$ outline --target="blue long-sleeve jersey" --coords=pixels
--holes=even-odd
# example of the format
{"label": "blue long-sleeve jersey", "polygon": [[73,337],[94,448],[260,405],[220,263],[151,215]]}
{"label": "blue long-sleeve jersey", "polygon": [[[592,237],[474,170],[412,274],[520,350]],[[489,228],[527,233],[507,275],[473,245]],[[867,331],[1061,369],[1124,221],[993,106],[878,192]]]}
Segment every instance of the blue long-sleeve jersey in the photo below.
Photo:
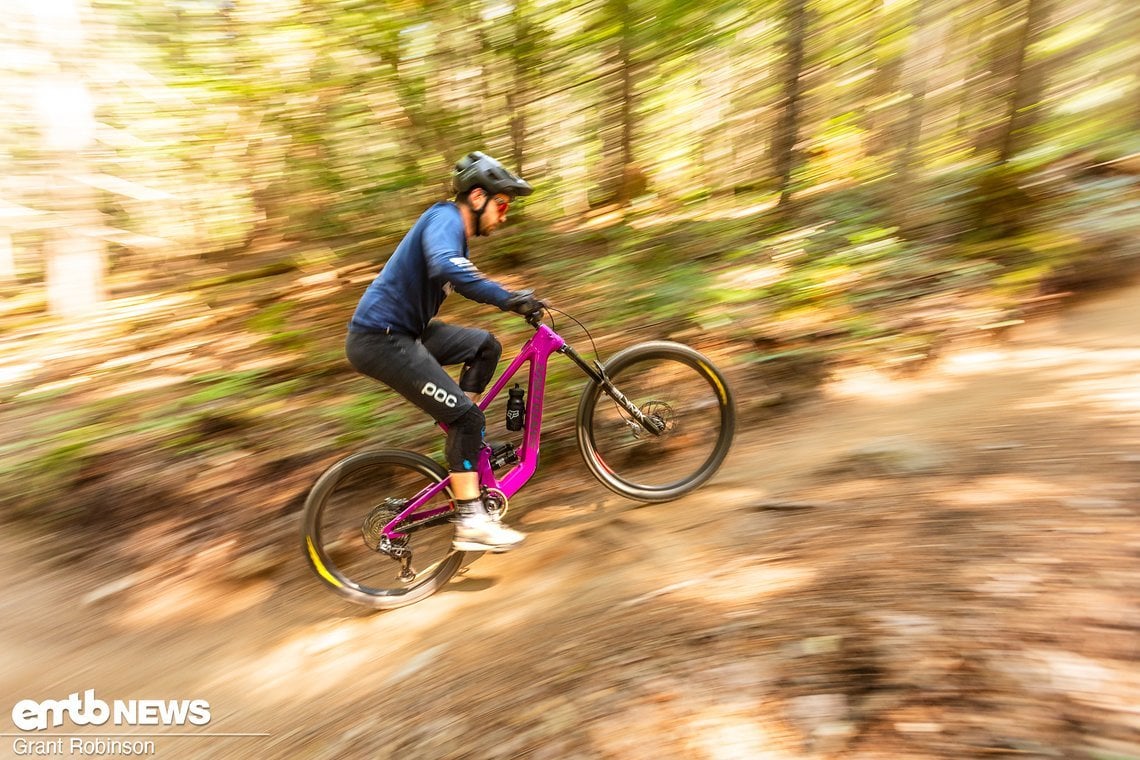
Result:
{"label": "blue long-sleeve jersey", "polygon": [[466,298],[504,308],[511,294],[499,284],[485,277],[470,260],[462,217],[457,206],[450,202],[438,202],[424,212],[400,243],[379,274],[367,288],[353,315],[348,329],[358,332],[390,331],[418,337],[437,313],[449,291],[448,284]]}

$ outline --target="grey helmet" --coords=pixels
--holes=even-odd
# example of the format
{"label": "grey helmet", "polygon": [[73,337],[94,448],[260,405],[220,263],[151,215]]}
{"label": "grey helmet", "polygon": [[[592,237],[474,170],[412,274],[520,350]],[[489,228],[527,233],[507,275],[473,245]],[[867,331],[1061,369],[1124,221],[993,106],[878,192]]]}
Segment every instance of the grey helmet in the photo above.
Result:
{"label": "grey helmet", "polygon": [[457,194],[466,192],[475,187],[483,187],[489,194],[505,193],[513,197],[530,195],[533,191],[532,186],[520,177],[512,173],[497,160],[479,151],[473,151],[456,163],[452,178],[453,189]]}

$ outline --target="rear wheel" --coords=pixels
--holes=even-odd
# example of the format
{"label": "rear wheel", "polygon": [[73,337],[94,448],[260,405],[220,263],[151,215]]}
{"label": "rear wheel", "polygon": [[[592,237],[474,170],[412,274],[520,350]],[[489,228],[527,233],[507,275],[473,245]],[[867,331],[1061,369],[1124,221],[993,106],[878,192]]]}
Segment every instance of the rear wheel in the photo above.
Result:
{"label": "rear wheel", "polygon": [[660,434],[651,433],[635,420],[598,384],[588,386],[578,409],[578,442],[586,464],[599,481],[615,492],[637,501],[658,502],[673,500],[697,488],[717,471],[729,451],[734,435],[735,413],[731,391],[722,374],[708,359],[694,349],[674,342],[658,341],[634,345],[614,355],[605,365],[606,375],[618,391],[662,430]]}
{"label": "rear wheel", "polygon": [[[409,500],[422,490],[447,478],[447,471],[427,457],[410,452],[390,450],[358,453],[342,460],[323,473],[310,492],[304,508],[303,549],[308,562],[320,579],[336,592],[357,603],[381,609],[395,608],[416,602],[439,590],[464,563],[465,554],[452,550],[453,527],[449,519],[454,509],[453,497],[446,487],[417,512],[440,511],[440,515],[431,520],[411,520],[396,528],[407,535],[392,542],[383,536],[382,529],[404,509]],[[407,551],[411,553],[407,569],[398,558]]]}

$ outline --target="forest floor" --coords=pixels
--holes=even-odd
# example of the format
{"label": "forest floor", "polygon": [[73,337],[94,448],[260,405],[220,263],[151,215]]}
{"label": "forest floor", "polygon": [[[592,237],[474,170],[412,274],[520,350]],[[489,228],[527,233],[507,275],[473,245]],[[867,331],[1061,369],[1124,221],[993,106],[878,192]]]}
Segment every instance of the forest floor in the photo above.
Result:
{"label": "forest floor", "polygon": [[922,371],[901,379],[854,367],[833,377],[818,398],[762,425],[743,426],[727,464],[710,485],[677,502],[644,508],[610,495],[575,464],[561,490],[545,484],[519,495],[515,523],[530,534],[526,545],[510,554],[482,557],[440,593],[416,605],[382,614],[356,610],[323,588],[297,559],[262,576],[238,580],[195,568],[127,583],[110,563],[44,563],[52,544],[12,528],[0,538],[0,563],[7,587],[0,599],[0,691],[5,697],[0,757],[16,756],[21,746],[9,712],[20,699],[58,699],[93,688],[100,699],[207,700],[212,720],[204,727],[62,727],[47,735],[153,734],[154,756],[170,758],[854,758],[1140,758],[1140,347],[1140,287],[1133,284],[1016,328],[1000,343],[952,347]]}

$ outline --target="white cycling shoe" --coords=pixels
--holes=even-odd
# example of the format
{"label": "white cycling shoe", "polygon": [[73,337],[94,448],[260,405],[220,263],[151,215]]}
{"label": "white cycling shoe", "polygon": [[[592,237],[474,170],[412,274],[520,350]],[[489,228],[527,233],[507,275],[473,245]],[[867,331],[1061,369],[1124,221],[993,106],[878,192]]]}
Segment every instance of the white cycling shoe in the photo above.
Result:
{"label": "white cycling shoe", "polygon": [[455,521],[455,533],[452,547],[457,551],[488,551],[498,553],[508,551],[522,543],[526,536],[521,532],[507,527],[485,514],[464,515]]}

